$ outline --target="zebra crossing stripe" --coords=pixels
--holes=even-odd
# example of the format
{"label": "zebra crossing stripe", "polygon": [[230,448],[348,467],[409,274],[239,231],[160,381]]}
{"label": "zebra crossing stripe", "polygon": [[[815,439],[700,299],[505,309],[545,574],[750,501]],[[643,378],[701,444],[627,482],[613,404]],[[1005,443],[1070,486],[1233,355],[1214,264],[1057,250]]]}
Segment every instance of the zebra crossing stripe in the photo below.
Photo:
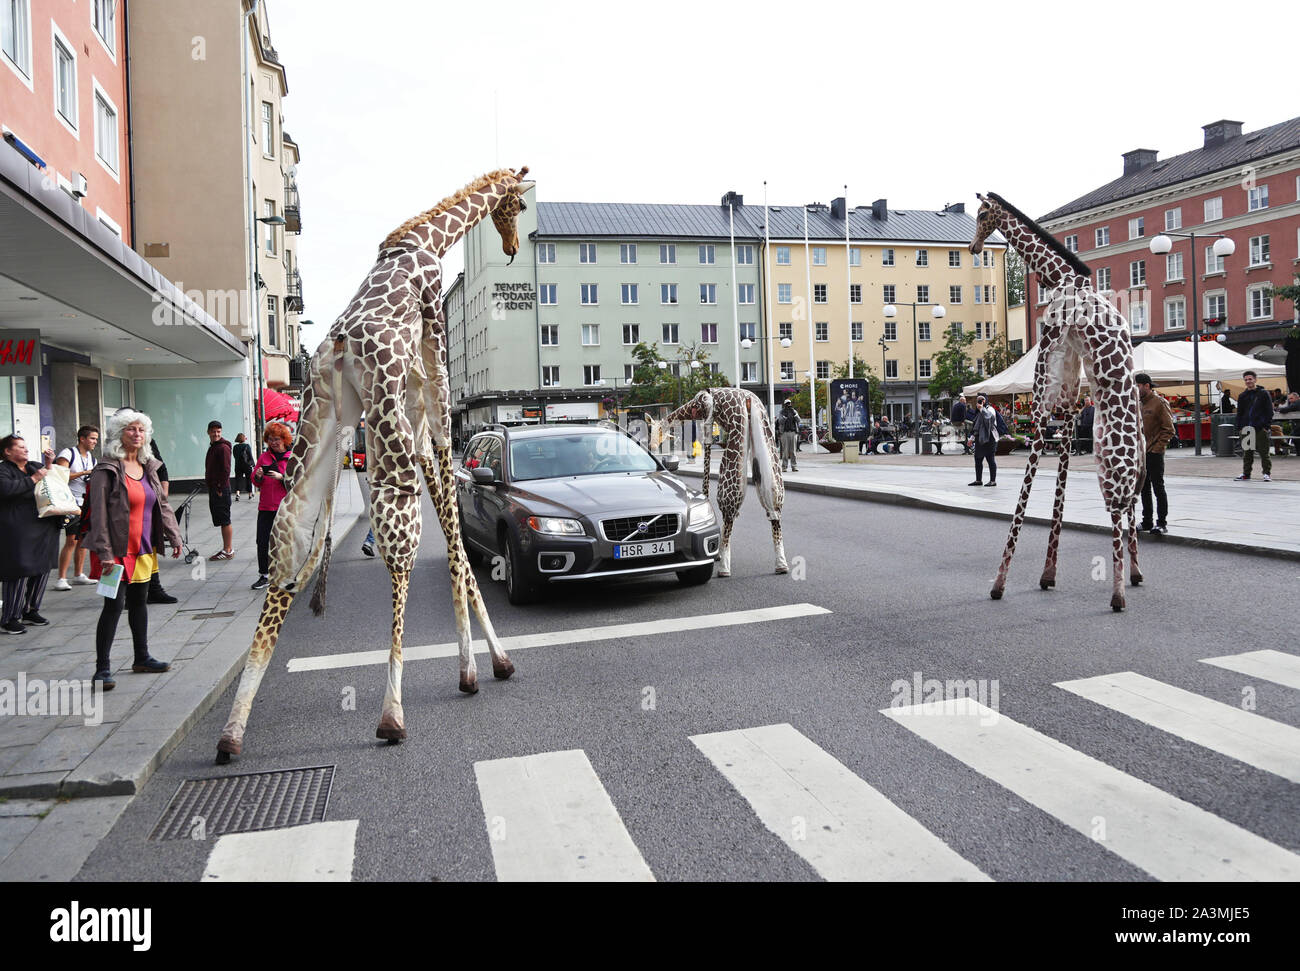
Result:
{"label": "zebra crossing stripe", "polygon": [[750,805],[764,825],[827,881],[987,881],[988,877],[889,800],[788,723],[692,736],[691,740]]}
{"label": "zebra crossing stripe", "polygon": [[1207,659],[1202,659],[1201,663],[1212,665],[1262,680],[1266,680],[1289,688],[1300,689],[1300,656],[1269,649]]}
{"label": "zebra crossing stripe", "polygon": [[1056,683],[1058,687],[1168,733],[1293,782],[1300,782],[1300,729],[1264,717],[1131,672],[1123,672],[1085,679]]}
{"label": "zebra crossing stripe", "polygon": [[224,835],[216,841],[204,871],[203,882],[349,882],[352,876],[358,820],[323,822],[267,831]]}
{"label": "zebra crossing stripe", "polygon": [[584,750],[571,750],[476,762],[474,767],[498,880],[503,882],[538,881],[654,881],[654,877],[631,838]]}
{"label": "zebra crossing stripe", "polygon": [[1158,879],[1172,881],[1300,880],[1300,857],[1202,809],[1162,791],[969,699],[962,706],[936,702],[881,710],[883,714],[956,759]]}

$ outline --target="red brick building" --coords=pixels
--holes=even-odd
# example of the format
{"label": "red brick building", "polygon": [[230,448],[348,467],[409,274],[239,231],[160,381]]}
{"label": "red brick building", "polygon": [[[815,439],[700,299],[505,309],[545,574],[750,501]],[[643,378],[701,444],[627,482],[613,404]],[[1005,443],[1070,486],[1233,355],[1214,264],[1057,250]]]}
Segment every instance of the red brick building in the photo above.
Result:
{"label": "red brick building", "polygon": [[[1139,149],[1124,154],[1122,176],[1048,213],[1039,222],[1090,265],[1098,287],[1115,293],[1117,305],[1130,321],[1134,343],[1147,339],[1177,339],[1193,331],[1193,276],[1202,332],[1223,333],[1225,345],[1246,355],[1277,346],[1298,316],[1292,303],[1268,297],[1269,286],[1291,284],[1300,268],[1300,117],[1258,131],[1243,133],[1241,122],[1221,121],[1204,126],[1204,146],[1162,161],[1155,150]],[[1218,259],[1212,252],[1215,234],[1224,234],[1235,242],[1235,254]],[[1174,243],[1168,255],[1154,255],[1150,248],[1151,239],[1167,232]],[[1045,301],[1035,276],[1029,274],[1026,293],[1032,309]],[[1037,340],[1036,314],[1030,313],[1029,341]],[[1195,254],[1190,240],[1173,233],[1196,234]]]}

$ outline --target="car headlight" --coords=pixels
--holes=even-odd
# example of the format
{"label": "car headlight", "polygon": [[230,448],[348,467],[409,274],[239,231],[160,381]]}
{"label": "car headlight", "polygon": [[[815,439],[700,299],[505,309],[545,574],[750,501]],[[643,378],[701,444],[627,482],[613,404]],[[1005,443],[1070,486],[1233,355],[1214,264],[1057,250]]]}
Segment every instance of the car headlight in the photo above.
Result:
{"label": "car headlight", "polygon": [[693,506],[690,511],[688,525],[692,527],[713,525],[716,521],[715,516],[711,504],[706,501]]}
{"label": "car headlight", "polygon": [[529,517],[526,522],[534,530],[541,533],[555,535],[584,535],[585,531],[581,523],[576,520],[546,517]]}

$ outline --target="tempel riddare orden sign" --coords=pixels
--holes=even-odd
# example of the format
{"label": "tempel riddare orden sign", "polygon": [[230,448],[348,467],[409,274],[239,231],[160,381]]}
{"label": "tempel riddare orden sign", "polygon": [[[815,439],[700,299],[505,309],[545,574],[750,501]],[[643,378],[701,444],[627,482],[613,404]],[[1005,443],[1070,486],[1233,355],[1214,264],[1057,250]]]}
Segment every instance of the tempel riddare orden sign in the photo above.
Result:
{"label": "tempel riddare orden sign", "polygon": [[0,330],[0,376],[22,376],[39,375],[41,371],[40,331],[36,330]]}
{"label": "tempel riddare orden sign", "polygon": [[495,308],[506,311],[521,310],[530,310],[534,309],[535,292],[531,284],[525,283],[497,283],[493,284],[492,299]]}

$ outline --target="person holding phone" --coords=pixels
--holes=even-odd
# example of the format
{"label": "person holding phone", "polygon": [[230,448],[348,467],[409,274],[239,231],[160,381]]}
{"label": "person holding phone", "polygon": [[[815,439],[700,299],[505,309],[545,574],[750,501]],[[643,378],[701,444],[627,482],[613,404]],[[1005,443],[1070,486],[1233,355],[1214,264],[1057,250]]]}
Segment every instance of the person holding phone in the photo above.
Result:
{"label": "person holding phone", "polygon": [[286,478],[292,440],[292,434],[286,425],[274,420],[265,427],[264,440],[267,447],[258,460],[252,476],[253,483],[259,489],[259,499],[257,527],[257,547],[259,576],[250,589],[259,590],[269,586],[269,545],[272,528],[279,507],[287,493]]}

